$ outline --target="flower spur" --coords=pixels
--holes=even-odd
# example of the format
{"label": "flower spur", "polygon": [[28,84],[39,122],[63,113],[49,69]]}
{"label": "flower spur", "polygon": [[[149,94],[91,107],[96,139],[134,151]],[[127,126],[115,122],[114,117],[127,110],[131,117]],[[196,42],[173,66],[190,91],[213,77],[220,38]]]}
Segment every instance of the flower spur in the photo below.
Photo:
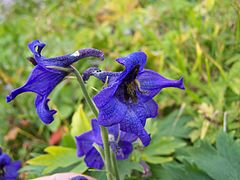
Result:
{"label": "flower spur", "polygon": [[[83,58],[92,56],[104,59],[104,54],[100,51],[96,49],[91,48],[81,49],[71,54],[66,55],[52,58],[47,58],[41,55],[41,50],[45,47],[45,43],[39,41],[39,40],[35,40],[28,44],[29,49],[33,53],[33,57],[28,59],[35,65],[26,83],[22,86],[12,91],[6,98],[7,102],[11,101],[18,95],[24,92],[33,92],[37,94],[35,101],[36,112],[42,121],[46,124],[50,124],[54,120],[53,115],[57,112],[54,110],[50,110],[48,106],[48,100],[49,102],[48,96],[52,91],[70,72],[61,70],[60,69],[69,68],[71,64]],[[50,68],[48,67],[59,67],[59,69]]]}
{"label": "flower spur", "polygon": [[162,88],[172,87],[184,89],[183,78],[176,80],[171,80],[166,78],[151,70],[144,69],[147,57],[144,52],[135,52],[125,57],[122,57],[115,60],[126,67],[122,72],[110,72],[102,71],[97,68],[90,68],[83,73],[84,80],[87,80],[90,76],[94,76],[101,80],[106,85],[93,99],[99,110],[99,117],[98,115],[99,124],[105,126],[111,126],[119,123],[122,131],[135,134],[140,138],[144,146],[147,146],[150,142],[151,138],[144,128],[147,118],[153,118],[157,116],[158,110],[158,105],[153,99],[154,96],[160,92]]}

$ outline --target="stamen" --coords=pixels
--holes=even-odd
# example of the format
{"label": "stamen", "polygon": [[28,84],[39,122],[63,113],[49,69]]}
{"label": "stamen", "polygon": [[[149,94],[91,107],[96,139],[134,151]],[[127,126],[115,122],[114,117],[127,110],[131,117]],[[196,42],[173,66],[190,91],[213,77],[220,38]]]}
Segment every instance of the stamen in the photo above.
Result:
{"label": "stamen", "polygon": [[148,92],[146,91],[141,90],[141,86],[139,81],[136,79],[133,81],[135,82],[137,86],[137,90],[141,93],[144,94]]}
{"label": "stamen", "polygon": [[128,102],[136,103],[138,102],[137,91],[143,94],[147,93],[147,91],[145,91],[141,90],[141,86],[139,81],[136,78],[139,71],[140,65],[136,65],[131,71],[125,78],[123,81],[124,89],[124,99]]}
{"label": "stamen", "polygon": [[107,87],[108,86],[109,76],[107,76],[105,80],[105,82],[103,86],[103,87]]}
{"label": "stamen", "polygon": [[4,176],[4,169],[0,168],[0,178],[3,174]]}
{"label": "stamen", "polygon": [[116,143],[118,144],[120,140],[121,135],[121,131],[119,131]]}

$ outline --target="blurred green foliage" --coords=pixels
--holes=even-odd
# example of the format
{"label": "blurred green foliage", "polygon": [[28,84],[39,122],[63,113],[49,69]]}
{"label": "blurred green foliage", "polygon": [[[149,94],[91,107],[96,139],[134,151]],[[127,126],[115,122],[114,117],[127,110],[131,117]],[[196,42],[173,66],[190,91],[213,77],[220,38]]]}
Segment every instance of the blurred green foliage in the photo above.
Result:
{"label": "blurred green foliage", "polygon": [[[240,4],[238,0],[167,0],[99,1],[95,0],[69,1],[58,0],[54,1],[47,0],[41,1],[5,0],[0,2],[0,89],[1,93],[0,104],[0,145],[16,159],[20,159],[24,162],[43,153],[43,149],[56,143],[69,148],[75,148],[73,136],[89,129],[89,125],[85,121],[93,117],[83,99],[75,79],[67,79],[57,86],[51,95],[50,105],[58,111],[54,123],[48,126],[43,125],[37,116],[33,107],[34,95],[30,94],[21,95],[8,105],[5,101],[5,97],[12,89],[23,85],[33,66],[26,60],[31,54],[27,47],[27,43],[35,39],[39,39],[48,45],[43,52],[44,56],[51,57],[71,53],[80,48],[91,47],[104,51],[106,59],[103,63],[93,59],[86,59],[74,64],[81,71],[93,65],[99,65],[101,69],[119,71],[123,68],[115,62],[115,58],[140,50],[145,52],[148,56],[147,68],[152,69],[169,78],[176,79],[183,76],[186,90],[170,89],[164,90],[155,98],[159,105],[159,115],[157,119],[149,120],[147,127],[153,138],[152,144],[145,149],[136,144],[135,150],[130,159],[136,162],[145,161],[150,164],[154,175],[155,168],[162,167],[161,173],[171,172],[175,170],[183,176],[186,169],[195,172],[188,177],[216,178],[211,173],[207,174],[194,165],[189,164],[188,160],[179,160],[170,165],[162,166],[165,162],[176,160],[175,152],[179,148],[189,148],[198,144],[200,140],[204,140],[203,149],[212,148],[209,143],[215,143],[217,135],[222,128],[225,120],[227,127],[227,132],[239,142],[240,134],[240,116],[239,112],[240,104]],[[23,173],[22,178],[39,176],[44,169],[42,166],[26,166],[24,172],[35,172],[36,174]],[[93,96],[101,88],[102,84],[92,77],[86,85]],[[49,142],[53,135],[60,136],[55,143]],[[141,173],[137,172],[132,174],[132,179],[141,177]],[[198,151],[192,150],[188,157],[194,156]],[[83,124],[83,128],[78,130],[75,126]],[[165,179],[174,179],[172,176]]]}

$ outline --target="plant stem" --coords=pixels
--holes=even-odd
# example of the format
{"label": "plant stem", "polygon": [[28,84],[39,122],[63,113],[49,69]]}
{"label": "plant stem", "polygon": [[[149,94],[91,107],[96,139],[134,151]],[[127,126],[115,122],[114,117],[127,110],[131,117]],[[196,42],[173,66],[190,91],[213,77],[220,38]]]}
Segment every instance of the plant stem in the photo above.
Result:
{"label": "plant stem", "polygon": [[[108,180],[112,180],[113,179],[112,175],[113,175],[112,171],[111,158],[109,144],[108,137],[108,133],[107,129],[103,126],[99,126],[101,127],[101,131],[102,139],[104,147],[105,164],[107,173],[107,178]],[[81,88],[83,94],[92,111],[97,118],[98,116],[98,111],[95,105],[90,97],[88,93],[81,75],[77,69],[72,66],[71,67],[73,71],[72,71],[75,75],[76,76]]]}
{"label": "plant stem", "polygon": [[105,163],[107,172],[107,176],[108,180],[114,179],[113,178],[113,174],[111,161],[111,157],[108,138],[108,132],[107,128],[103,127],[105,126],[100,126],[101,130],[101,134],[103,142],[104,148]]}
{"label": "plant stem", "polygon": [[115,174],[114,172],[116,180],[120,180],[119,172],[118,171],[118,167],[116,159],[115,154],[112,150],[111,153],[111,159],[114,169]]}

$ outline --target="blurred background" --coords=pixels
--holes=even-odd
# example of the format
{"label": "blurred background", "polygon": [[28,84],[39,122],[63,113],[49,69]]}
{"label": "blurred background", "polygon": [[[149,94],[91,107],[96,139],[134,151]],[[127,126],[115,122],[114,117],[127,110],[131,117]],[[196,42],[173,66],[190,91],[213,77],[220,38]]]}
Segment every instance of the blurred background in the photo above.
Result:
{"label": "blurred background", "polygon": [[[50,96],[50,106],[58,111],[52,124],[47,126],[42,123],[36,114],[33,102],[35,97],[33,93],[19,95],[13,102],[7,104],[4,97],[13,89],[23,85],[33,67],[26,57],[33,56],[26,45],[36,38],[47,44],[42,53],[45,57],[52,57],[71,53],[80,48],[92,47],[101,50],[105,53],[105,62],[90,58],[74,63],[80,72],[91,66],[98,65],[101,69],[119,71],[123,69],[114,59],[136,51],[144,51],[148,56],[146,68],[156,71],[167,78],[176,79],[184,76],[185,91],[174,89],[164,89],[155,99],[159,105],[159,114],[157,118],[148,121],[147,127],[149,132],[156,138],[156,142],[152,149],[161,149],[157,152],[152,152],[151,147],[143,151],[137,147],[130,159],[138,162],[147,163],[152,167],[150,175],[144,172],[150,178],[159,177],[154,172],[154,167],[160,168],[166,163],[174,162],[176,149],[185,147],[192,147],[202,139],[213,145],[219,132],[223,127],[224,118],[226,123],[226,130],[234,139],[239,141],[240,135],[240,60],[240,2],[236,0],[132,0],[110,1],[84,0],[80,1],[46,0],[42,1],[8,0],[0,0],[0,89],[1,93],[0,104],[0,146],[15,159],[20,159],[26,167],[22,172],[22,178],[37,177],[39,173],[46,174],[53,172],[42,169],[50,164],[25,163],[26,161],[43,153],[44,148],[53,145],[75,148],[73,137],[89,129],[90,126],[88,122],[93,116],[85,103],[76,80],[69,78],[60,83]],[[95,79],[91,78],[86,85],[93,96],[103,85]],[[142,172],[134,172],[131,177],[143,177]]]}

